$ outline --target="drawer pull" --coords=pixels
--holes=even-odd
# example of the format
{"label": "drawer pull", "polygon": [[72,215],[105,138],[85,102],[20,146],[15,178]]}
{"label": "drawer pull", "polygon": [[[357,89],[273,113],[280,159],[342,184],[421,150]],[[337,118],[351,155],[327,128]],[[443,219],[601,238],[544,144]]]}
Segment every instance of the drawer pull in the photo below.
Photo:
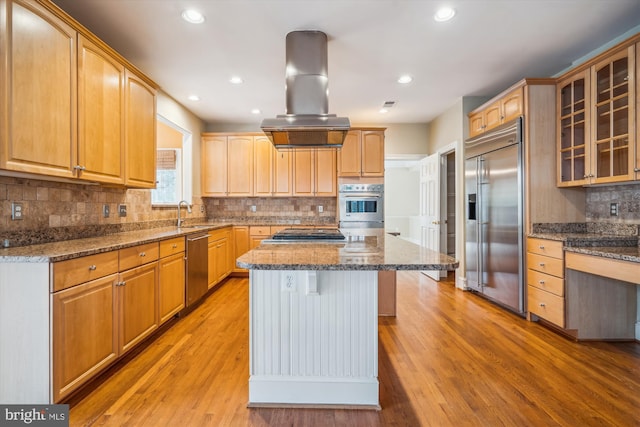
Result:
{"label": "drawer pull", "polygon": [[145,257],[146,255],[146,253],[144,252],[142,252],[138,255],[141,257]]}
{"label": "drawer pull", "polygon": [[544,285],[545,283],[545,281],[543,280],[539,280],[539,282],[537,282],[541,285]]}
{"label": "drawer pull", "polygon": [[541,307],[545,307],[547,305],[544,303],[539,303],[540,308]]}
{"label": "drawer pull", "polygon": [[539,249],[544,250],[545,248],[542,244],[541,246],[540,244]]}
{"label": "drawer pull", "polygon": [[177,244],[173,244],[172,247],[173,249],[177,248]]}
{"label": "drawer pull", "polygon": [[95,271],[97,267],[95,266],[97,265],[90,265],[89,268],[90,271]]}
{"label": "drawer pull", "polygon": [[540,268],[541,267],[544,267],[545,265],[545,263],[539,263]]}

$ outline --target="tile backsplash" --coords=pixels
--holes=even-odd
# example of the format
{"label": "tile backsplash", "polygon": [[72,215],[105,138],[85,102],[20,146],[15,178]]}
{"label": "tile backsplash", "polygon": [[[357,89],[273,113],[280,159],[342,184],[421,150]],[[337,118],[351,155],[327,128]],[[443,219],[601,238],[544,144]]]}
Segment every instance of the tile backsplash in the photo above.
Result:
{"label": "tile backsplash", "polygon": [[[7,240],[10,246],[20,246],[76,238],[91,237],[125,231],[174,225],[177,217],[176,207],[156,208],[151,207],[151,190],[140,190],[46,181],[0,176],[0,247]],[[205,213],[201,212],[202,200],[194,197],[192,214],[187,214],[184,209],[182,215],[192,220],[205,220]],[[11,220],[11,206],[13,202],[21,202],[24,218],[20,220]],[[121,203],[127,206],[127,217],[118,216],[118,207]],[[106,203],[109,207],[110,214],[108,218],[103,217],[103,207]]]}
{"label": "tile backsplash", "polygon": [[[254,198],[203,198],[209,220],[279,224],[330,224],[335,225],[337,221],[337,197],[319,197],[263,198],[258,197]],[[322,213],[318,210],[322,205]]]}
{"label": "tile backsplash", "polygon": [[[610,222],[634,224],[640,224],[640,183],[617,185],[597,187],[590,187],[586,189],[586,218],[588,222]],[[613,217],[610,213],[611,203],[617,203],[618,215]]]}

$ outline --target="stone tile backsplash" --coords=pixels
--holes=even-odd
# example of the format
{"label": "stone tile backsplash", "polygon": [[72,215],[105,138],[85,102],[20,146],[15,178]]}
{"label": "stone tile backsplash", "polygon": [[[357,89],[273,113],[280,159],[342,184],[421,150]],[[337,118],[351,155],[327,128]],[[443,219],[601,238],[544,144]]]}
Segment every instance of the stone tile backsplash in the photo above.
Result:
{"label": "stone tile backsplash", "polygon": [[[0,176],[0,247],[8,240],[9,246],[19,246],[78,238],[92,237],[126,231],[175,225],[177,214],[176,207],[151,208],[151,190],[141,190],[105,187],[97,185],[91,185],[64,183]],[[183,213],[189,220],[204,221],[206,214],[201,212],[202,200],[194,197],[192,214]],[[11,220],[11,202],[22,202],[24,220]],[[127,206],[127,217],[118,216],[118,207],[121,203]],[[103,208],[105,204],[109,205],[110,214],[108,218],[103,218]]]}
{"label": "stone tile backsplash", "polygon": [[[290,224],[302,224],[333,225],[337,224],[337,197],[320,197],[263,198],[257,197],[255,198],[204,198],[208,219],[215,221],[228,221],[249,223]],[[321,205],[323,212],[318,212]],[[255,212],[251,208],[255,206]]]}
{"label": "stone tile backsplash", "polygon": [[[586,189],[586,216],[587,222],[605,222],[635,224],[640,224],[640,183],[617,185],[597,187],[590,187]],[[612,203],[618,203],[618,215],[614,216],[610,215],[610,207]]]}

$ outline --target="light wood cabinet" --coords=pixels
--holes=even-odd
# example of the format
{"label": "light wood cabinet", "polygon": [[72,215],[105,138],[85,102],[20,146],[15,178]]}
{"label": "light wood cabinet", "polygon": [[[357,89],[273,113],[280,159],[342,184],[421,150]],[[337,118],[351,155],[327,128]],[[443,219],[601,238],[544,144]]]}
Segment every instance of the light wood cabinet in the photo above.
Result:
{"label": "light wood cabinet", "polygon": [[117,295],[119,311],[119,342],[120,354],[124,354],[147,337],[159,327],[159,319],[157,306],[158,268],[157,261],[149,263],[120,273],[120,278],[117,289]]}
{"label": "light wood cabinet", "polygon": [[557,185],[563,187],[580,186],[633,181],[640,178],[640,150],[638,146],[640,138],[636,123],[638,111],[637,93],[639,89],[637,61],[639,57],[637,39],[635,43],[627,41],[607,51],[580,67],[561,77],[558,83],[558,129],[557,142],[558,160]]}
{"label": "light wood cabinet", "polygon": [[305,150],[299,149],[294,151],[293,156],[293,196],[318,197],[329,197],[337,195],[336,149],[309,149]]}
{"label": "light wood cabinet", "polygon": [[228,172],[227,149],[227,136],[203,135],[202,140],[202,168],[201,172],[202,178],[202,195],[212,197],[225,197],[227,194],[227,178]]}
{"label": "light wood cabinet", "polygon": [[230,274],[233,269],[232,245],[231,238],[233,230],[230,227],[218,230],[214,230],[209,233],[208,242],[208,288],[210,289],[214,286],[219,283]]}
{"label": "light wood cabinet", "polygon": [[0,96],[0,133],[0,169],[68,178],[76,176],[74,170],[77,146],[76,113],[77,67],[76,44],[77,35],[76,30],[49,11],[32,2],[22,1],[3,1],[0,5],[0,20],[7,20],[0,24],[0,31],[4,32],[10,29],[10,33],[0,35],[6,44],[0,51]]}
{"label": "light wood cabinet", "polygon": [[261,241],[271,236],[271,226],[249,226],[249,249],[253,249],[259,246]]}
{"label": "light wood cabinet", "polygon": [[635,88],[634,84],[635,62],[635,46],[630,46],[595,64],[591,70],[591,84],[592,88],[591,100],[592,122],[591,183],[596,184],[613,182],[628,181],[635,179],[635,161],[634,157],[635,141]]}
{"label": "light wood cabinet", "polygon": [[473,111],[469,115],[469,137],[473,137],[479,135],[516,118],[524,113],[524,93],[522,87],[518,87],[495,99]]}
{"label": "light wood cabinet", "polygon": [[274,182],[274,166],[275,148],[268,138],[255,137],[254,142],[254,169],[253,178],[254,182],[253,187],[255,196],[269,197],[273,194]]}
{"label": "light wood cabinet", "polygon": [[53,294],[52,299],[53,324],[52,331],[53,359],[53,399],[56,403],[69,394],[110,364],[119,356],[115,286],[118,274],[112,274]]}
{"label": "light wood cabinet", "polygon": [[126,70],[125,75],[125,159],[125,183],[126,187],[147,188],[155,188],[156,184],[156,93],[155,89],[130,70]]}
{"label": "light wood cabinet", "polygon": [[253,154],[254,148],[253,136],[229,136],[227,143],[228,164],[227,193],[228,197],[242,197],[253,196],[253,184],[254,158]]}
{"label": "light wood cabinet", "polygon": [[342,147],[338,152],[338,177],[384,177],[384,130],[376,130],[356,129],[348,132]]}
{"label": "light wood cabinet", "polygon": [[273,151],[273,177],[272,196],[293,196],[293,172],[292,163],[293,155],[292,151],[287,151],[283,150],[279,151],[274,148]]}
{"label": "light wood cabinet", "polygon": [[[71,178],[115,185],[126,185],[148,188],[155,186],[155,98],[153,83],[141,74],[132,72],[140,79],[125,80],[127,61],[52,4],[19,0],[5,0],[0,5],[0,38],[5,44],[0,52],[0,90],[2,106],[0,114],[0,169],[59,178]],[[125,158],[125,141],[128,136],[136,140],[136,152]],[[128,182],[126,174],[128,160],[132,161]],[[146,85],[144,95],[139,90],[139,83]]]}
{"label": "light wood cabinet", "polygon": [[540,317],[562,328],[565,326],[564,294],[564,257],[562,242],[543,239],[527,238],[527,304],[529,314]]}
{"label": "light wood cabinet", "polygon": [[248,271],[247,269],[243,269],[236,266],[235,260],[239,257],[245,253],[249,251],[250,244],[249,241],[249,226],[234,226],[233,229],[234,254],[233,261],[233,273],[243,273]]}
{"label": "light wood cabinet", "polygon": [[98,45],[79,35],[78,43],[78,178],[113,184],[124,184],[123,162],[124,152],[124,66]]}
{"label": "light wood cabinet", "polygon": [[158,265],[159,275],[158,298],[160,325],[170,319],[182,310],[185,306],[185,270],[186,266],[185,257],[185,237],[165,240],[160,242],[160,259]]}
{"label": "light wood cabinet", "polygon": [[590,163],[590,74],[584,70],[560,81],[557,85],[557,98],[558,124],[557,128],[558,154],[558,186],[566,186],[583,185],[589,181]]}

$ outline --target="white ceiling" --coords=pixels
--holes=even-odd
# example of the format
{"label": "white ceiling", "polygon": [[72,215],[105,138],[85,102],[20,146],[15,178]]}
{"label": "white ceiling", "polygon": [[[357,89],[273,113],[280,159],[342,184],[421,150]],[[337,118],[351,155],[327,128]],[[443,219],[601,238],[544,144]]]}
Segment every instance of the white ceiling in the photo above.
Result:
{"label": "white ceiling", "polygon": [[[207,123],[240,123],[258,126],[262,119],[285,113],[284,84],[285,36],[291,30],[314,29],[323,31],[329,36],[329,113],[350,117],[352,124],[427,123],[464,96],[492,96],[524,77],[547,77],[566,69],[574,61],[640,24],[640,0],[454,0],[448,1],[420,0],[53,0],[60,6],[157,82],[163,90]],[[458,12],[451,22],[437,23],[431,17],[443,2],[453,6]],[[197,8],[207,17],[203,24],[195,25],[184,22],[179,15],[187,7]],[[409,85],[401,86],[395,80],[405,72],[415,77]],[[385,101],[398,101],[388,114],[378,112]],[[233,75],[242,76],[244,85],[231,85],[228,79]],[[198,94],[202,101],[194,102],[186,99],[189,94]],[[249,112],[258,107],[263,113],[257,116]]]}

